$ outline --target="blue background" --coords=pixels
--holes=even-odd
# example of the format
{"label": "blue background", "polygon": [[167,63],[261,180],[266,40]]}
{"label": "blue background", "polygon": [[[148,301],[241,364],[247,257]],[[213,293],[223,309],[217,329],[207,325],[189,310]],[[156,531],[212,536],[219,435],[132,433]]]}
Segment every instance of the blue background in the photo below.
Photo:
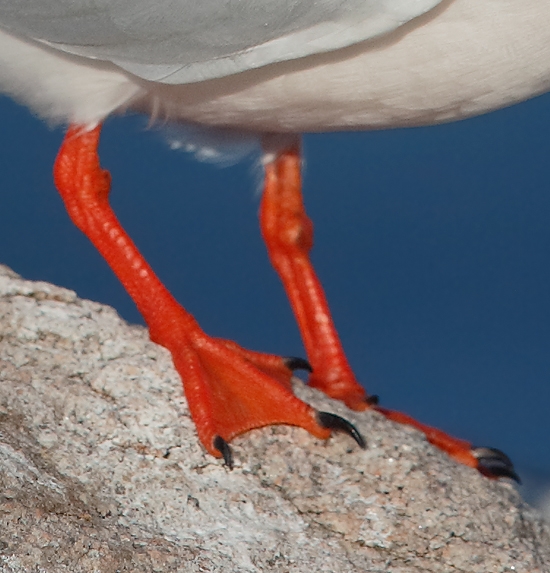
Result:
{"label": "blue background", "polygon": [[[317,228],[313,258],[324,285],[350,362],[370,393],[380,394],[383,405],[408,412],[419,419],[478,444],[496,446],[508,453],[524,475],[550,476],[550,224],[550,140],[550,95],[514,107],[458,123],[427,128],[380,132],[313,135],[305,137],[305,200]],[[222,170],[168,149],[160,132],[146,129],[144,120],[136,118],[113,118],[105,126],[101,147],[102,162],[113,174],[112,202],[121,221],[169,288],[210,334],[231,338],[250,348],[288,355],[303,355],[299,334],[277,277],[270,267],[257,225],[261,171],[252,159]],[[75,290],[80,296],[111,304],[130,322],[142,321],[132,303],[101,258],[70,222],[52,182],[51,169],[64,130],[52,130],[6,98],[0,101],[1,135],[0,260],[27,278],[50,281]]]}

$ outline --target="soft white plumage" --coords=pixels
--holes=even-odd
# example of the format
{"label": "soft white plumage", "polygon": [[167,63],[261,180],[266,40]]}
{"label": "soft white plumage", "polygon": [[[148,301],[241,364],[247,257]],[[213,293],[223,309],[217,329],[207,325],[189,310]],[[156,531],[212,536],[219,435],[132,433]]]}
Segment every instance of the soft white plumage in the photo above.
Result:
{"label": "soft white plumage", "polygon": [[265,132],[292,132],[374,128],[432,123],[463,118],[513,103],[550,89],[550,4],[536,0],[351,0],[347,2],[299,0],[272,3],[264,0],[200,2],[173,0],[151,3],[140,0],[95,1],[41,0],[1,0],[0,13],[0,89],[33,108],[40,115],[54,121],[95,124],[113,112],[128,109],[142,111],[155,117]]}

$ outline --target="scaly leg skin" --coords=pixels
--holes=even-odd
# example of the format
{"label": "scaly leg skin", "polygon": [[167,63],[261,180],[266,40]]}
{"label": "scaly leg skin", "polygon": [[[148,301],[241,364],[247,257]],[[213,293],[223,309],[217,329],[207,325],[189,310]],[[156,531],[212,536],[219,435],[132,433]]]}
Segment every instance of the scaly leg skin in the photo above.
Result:
{"label": "scaly leg skin", "polygon": [[378,396],[367,396],[364,389],[359,385],[348,362],[334,325],[322,287],[309,258],[309,253],[313,244],[313,225],[305,212],[301,190],[301,158],[298,143],[275,156],[265,167],[265,184],[260,213],[260,225],[270,259],[282,281],[298,323],[308,358],[312,367],[309,384],[321,390],[331,397],[341,400],[349,407],[356,410],[363,410],[370,407],[396,422],[413,426],[423,432],[429,441],[461,463],[477,469],[487,477],[507,477],[520,481],[509,458],[501,451],[493,448],[473,447],[470,443],[450,436],[439,430],[423,424],[404,414],[377,406]]}
{"label": "scaly leg skin", "polygon": [[151,340],[169,349],[182,380],[186,397],[200,440],[208,452],[217,457],[223,457],[228,466],[232,467],[232,457],[228,442],[237,435],[254,428],[274,424],[287,424],[302,427],[318,438],[327,439],[333,430],[345,431],[362,447],[365,441],[352,424],[333,414],[317,411],[293,395],[290,382],[293,369],[309,365],[301,359],[279,357],[245,350],[232,342],[209,337],[200,328],[194,318],[179,305],[153,272],[120,224],[109,205],[110,175],[101,169],[97,152],[100,126],[90,131],[78,126],[72,126],[65,137],[54,166],[54,180],[72,220],[87,236],[109,264],[134,301],[149,327]]}
{"label": "scaly leg skin", "polygon": [[309,254],[313,244],[313,225],[305,212],[301,191],[300,150],[295,146],[280,154],[265,166],[265,183],[260,212],[260,226],[272,265],[280,276],[298,323],[308,358],[313,368],[308,385],[321,390],[329,396],[342,401],[351,409],[366,410],[370,402],[364,390],[358,383],[348,362],[334,325],[322,287],[310,261]]}

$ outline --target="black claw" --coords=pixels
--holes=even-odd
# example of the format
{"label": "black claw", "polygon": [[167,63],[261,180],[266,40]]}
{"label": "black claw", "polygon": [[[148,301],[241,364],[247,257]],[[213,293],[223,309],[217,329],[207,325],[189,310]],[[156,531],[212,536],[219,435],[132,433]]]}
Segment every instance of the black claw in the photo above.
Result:
{"label": "black claw", "polygon": [[224,460],[226,466],[231,470],[232,470],[234,466],[233,461],[233,457],[232,452],[228,444],[222,437],[218,435],[214,438],[213,442],[213,446],[220,452]]}
{"label": "black claw", "polygon": [[366,401],[367,404],[372,406],[374,405],[378,405],[380,400],[378,395],[370,395],[372,396],[368,396],[365,401]]}
{"label": "black claw", "polygon": [[362,449],[366,449],[366,441],[353,424],[347,420],[335,414],[320,411],[317,414],[318,423],[323,427],[328,429],[341,431],[351,436]]}
{"label": "black claw", "polygon": [[500,450],[495,448],[481,447],[472,447],[472,453],[478,462],[478,470],[486,476],[495,478],[502,477],[507,477],[521,484],[521,480],[514,470],[513,464],[508,456]]}
{"label": "black claw", "polygon": [[310,363],[306,360],[302,358],[298,357],[284,357],[283,361],[286,367],[293,371],[296,370],[305,370],[311,373],[313,369]]}

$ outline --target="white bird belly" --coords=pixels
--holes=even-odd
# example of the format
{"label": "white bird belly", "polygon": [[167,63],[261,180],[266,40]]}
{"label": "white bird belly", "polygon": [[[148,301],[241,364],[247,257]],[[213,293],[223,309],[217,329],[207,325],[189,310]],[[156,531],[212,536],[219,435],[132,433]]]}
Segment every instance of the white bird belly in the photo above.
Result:
{"label": "white bird belly", "polygon": [[112,64],[65,54],[0,33],[0,87],[48,119],[95,124],[114,111],[133,109],[159,118],[263,132],[296,132],[382,128],[436,123],[464,118],[517,102],[550,89],[550,4],[540,0],[450,0],[392,33],[379,39],[336,51],[272,65],[219,79],[184,85],[169,85],[142,80],[123,71]]}
{"label": "white bird belly", "polygon": [[222,79],[183,87],[157,86],[152,94],[162,100],[169,117],[178,116],[195,121],[266,131],[315,131],[383,128],[436,123],[464,118],[511,104],[550,90],[550,4],[536,0],[455,0],[446,3],[386,37],[343,50],[270,66]]}

